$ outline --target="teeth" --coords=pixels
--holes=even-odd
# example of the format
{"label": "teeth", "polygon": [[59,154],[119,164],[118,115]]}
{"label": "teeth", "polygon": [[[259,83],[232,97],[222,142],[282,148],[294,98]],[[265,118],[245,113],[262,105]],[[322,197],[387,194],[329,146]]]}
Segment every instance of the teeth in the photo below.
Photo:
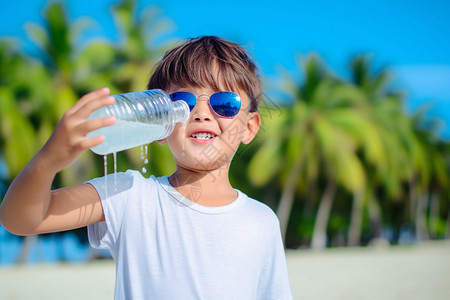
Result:
{"label": "teeth", "polygon": [[210,139],[214,137],[215,137],[215,135],[210,133],[195,133],[191,135],[193,136],[192,137],[199,139]]}

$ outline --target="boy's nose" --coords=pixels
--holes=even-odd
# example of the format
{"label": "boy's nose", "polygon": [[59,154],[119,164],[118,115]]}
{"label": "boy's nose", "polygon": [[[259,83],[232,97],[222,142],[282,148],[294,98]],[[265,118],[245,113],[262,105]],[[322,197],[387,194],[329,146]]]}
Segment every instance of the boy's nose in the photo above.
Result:
{"label": "boy's nose", "polygon": [[194,108],[191,113],[193,116],[194,120],[199,121],[209,121],[213,119],[211,108],[209,105],[209,97],[205,95],[202,95],[197,98],[197,102]]}

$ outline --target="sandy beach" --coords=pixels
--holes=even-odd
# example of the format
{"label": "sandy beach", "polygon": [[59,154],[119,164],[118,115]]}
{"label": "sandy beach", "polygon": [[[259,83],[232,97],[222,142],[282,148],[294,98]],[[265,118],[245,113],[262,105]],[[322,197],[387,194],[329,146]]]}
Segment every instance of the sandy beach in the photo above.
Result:
{"label": "sandy beach", "polygon": [[[287,259],[291,285],[295,299],[332,300],[373,300],[377,299],[389,300],[414,299],[446,300],[450,298],[450,241],[440,241],[418,244],[420,245],[373,248],[342,248],[319,251],[303,250],[287,250]],[[114,263],[110,260],[98,260],[79,264],[46,264],[7,266],[0,267],[0,299],[66,299],[113,299],[114,283]]]}

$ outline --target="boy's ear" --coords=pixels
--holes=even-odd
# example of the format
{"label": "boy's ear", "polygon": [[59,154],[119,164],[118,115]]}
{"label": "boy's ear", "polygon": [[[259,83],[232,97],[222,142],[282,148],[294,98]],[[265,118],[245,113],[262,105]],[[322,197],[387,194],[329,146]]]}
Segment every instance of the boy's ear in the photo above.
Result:
{"label": "boy's ear", "polygon": [[248,144],[253,140],[257,133],[260,127],[261,118],[258,112],[250,112],[247,117],[247,128],[246,133],[243,137],[241,141],[242,143],[247,144]]}
{"label": "boy's ear", "polygon": [[156,141],[161,145],[163,145],[167,143],[167,139],[164,139]]}

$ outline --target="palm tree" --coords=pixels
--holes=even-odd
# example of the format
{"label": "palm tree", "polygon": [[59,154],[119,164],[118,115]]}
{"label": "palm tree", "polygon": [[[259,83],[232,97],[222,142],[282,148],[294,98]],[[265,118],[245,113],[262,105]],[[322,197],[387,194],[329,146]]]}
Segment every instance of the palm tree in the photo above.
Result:
{"label": "palm tree", "polygon": [[[414,188],[416,204],[415,211],[415,228],[416,236],[419,241],[431,238],[431,234],[435,234],[435,229],[431,224],[427,225],[427,211],[429,211],[429,220],[432,222],[438,222],[439,218],[438,212],[439,206],[439,198],[444,198],[449,180],[448,170],[449,168],[445,161],[445,153],[440,150],[444,143],[439,140],[435,128],[437,124],[434,122],[429,122],[429,124],[425,124],[424,110],[420,110],[412,119],[412,125],[416,139],[421,148],[423,157],[422,164],[416,166],[414,175],[418,185]],[[436,202],[433,209],[433,201]]]}
{"label": "palm tree", "polygon": [[[401,93],[389,90],[389,83],[391,76],[386,68],[376,73],[371,72],[370,59],[366,56],[360,56],[353,59],[351,66],[352,81],[359,89],[363,95],[364,101],[362,105],[366,106],[364,117],[370,119],[376,130],[375,134],[379,137],[379,144],[382,155],[373,160],[368,156],[363,156],[367,171],[368,181],[366,195],[367,206],[373,229],[374,238],[380,238],[382,229],[381,203],[376,191],[382,189],[384,193],[384,200],[404,199],[402,185],[412,178],[415,166],[420,165],[425,167],[423,163],[423,153],[414,136],[411,124],[411,118],[404,113],[403,97]],[[352,221],[349,237],[349,245],[358,245],[360,238],[361,223]],[[359,212],[353,211],[352,216],[361,216],[363,207],[359,207]]]}
{"label": "palm tree", "polygon": [[32,123],[28,116],[23,114],[22,110],[28,106],[19,95],[21,92],[25,92],[23,88],[24,82],[24,74],[30,73],[31,66],[25,62],[24,57],[20,55],[12,43],[7,41],[0,41],[0,63],[2,67],[0,71],[0,124],[2,129],[0,132],[0,154],[6,161],[9,171],[10,176],[16,176],[25,165],[32,157],[36,150],[35,131]]}
{"label": "palm tree", "polygon": [[280,203],[277,212],[281,225],[283,236],[285,235],[291,209],[297,189],[304,193],[309,189],[319,188],[321,181],[325,182],[325,187],[320,200],[312,241],[312,248],[323,248],[326,244],[326,226],[337,187],[339,185],[351,191],[359,191],[365,186],[365,176],[363,167],[357,155],[357,147],[359,142],[343,125],[342,120],[349,118],[355,122],[362,121],[357,111],[352,110],[354,102],[358,100],[351,96],[353,90],[342,84],[326,70],[320,61],[316,56],[310,56],[304,62],[305,82],[299,86],[289,78],[286,82],[294,100],[293,106],[283,112],[282,116],[271,124],[263,143],[250,163],[249,174],[254,183],[261,185],[266,183],[275,176],[279,176],[283,187]]}
{"label": "palm tree", "polygon": [[172,27],[172,22],[160,16],[161,10],[155,6],[151,6],[142,11],[138,16],[136,13],[136,0],[123,0],[111,8],[121,37],[116,49],[116,72],[112,75],[113,82],[117,85],[121,92],[125,92],[141,90],[147,85],[148,78],[152,69],[159,58],[168,50],[173,47],[174,43],[166,39],[160,40]]}
{"label": "palm tree", "polygon": [[391,177],[390,184],[390,190],[393,194],[400,189],[399,182],[399,178],[392,176],[395,172],[395,166],[389,163],[390,159],[397,161],[393,156],[399,152],[394,149],[389,149],[386,145],[387,140],[394,144],[397,140],[397,136],[393,135],[391,128],[396,126],[391,122],[396,122],[396,118],[384,118],[386,112],[386,108],[392,106],[399,108],[393,111],[402,117],[402,108],[394,105],[401,102],[400,95],[387,91],[390,76],[386,68],[372,75],[370,68],[370,60],[365,56],[358,56],[352,60],[351,67],[351,84],[356,87],[358,95],[356,97],[360,99],[358,103],[358,109],[362,118],[368,121],[369,125],[364,128],[357,126],[352,127],[356,132],[358,138],[362,143],[362,149],[361,158],[364,164],[367,177],[367,184],[364,191],[360,191],[353,196],[353,201],[348,239],[348,246],[354,246],[359,245],[361,234],[363,209],[367,208],[375,234],[378,238],[381,234],[381,207],[374,192],[378,187],[378,180],[387,180]]}

